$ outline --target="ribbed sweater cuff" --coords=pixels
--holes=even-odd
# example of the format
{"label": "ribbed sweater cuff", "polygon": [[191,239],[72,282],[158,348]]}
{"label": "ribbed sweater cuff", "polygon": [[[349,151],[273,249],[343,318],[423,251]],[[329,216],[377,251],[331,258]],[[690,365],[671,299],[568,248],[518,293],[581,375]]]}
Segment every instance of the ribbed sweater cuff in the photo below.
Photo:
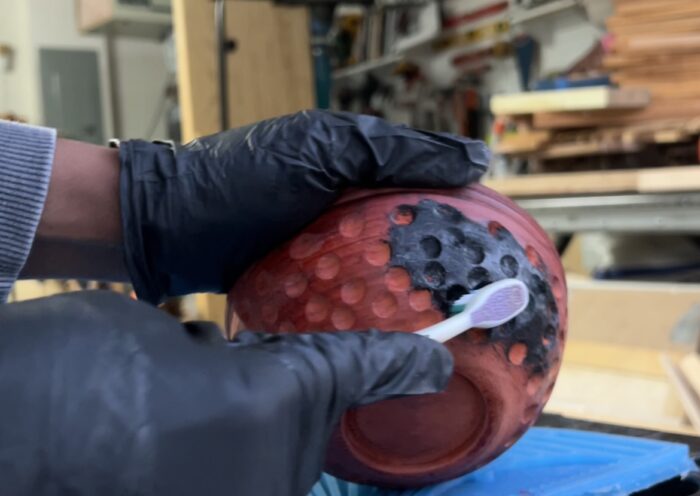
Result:
{"label": "ribbed sweater cuff", "polygon": [[52,129],[0,121],[0,302],[6,301],[9,292],[26,261],[34,238],[47,194],[56,141],[56,131]]}

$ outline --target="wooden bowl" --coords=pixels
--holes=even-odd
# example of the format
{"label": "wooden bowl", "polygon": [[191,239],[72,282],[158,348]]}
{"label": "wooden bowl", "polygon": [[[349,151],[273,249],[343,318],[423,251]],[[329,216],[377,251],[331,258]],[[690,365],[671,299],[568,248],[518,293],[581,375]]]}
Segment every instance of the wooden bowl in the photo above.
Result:
{"label": "wooden bowl", "polygon": [[473,471],[503,453],[534,423],[553,390],[566,336],[566,284],[558,254],[545,232],[525,212],[508,199],[480,185],[449,191],[366,190],[347,195],[301,234],[254,265],[240,279],[229,295],[229,316],[235,311],[247,329],[277,332],[342,331],[373,328],[411,332],[443,320],[451,303],[463,294],[505,277],[518,277],[530,288],[530,305],[512,321],[491,331],[473,330],[446,343],[455,359],[455,371],[446,393],[390,400],[352,410],[345,415],[331,442],[327,457],[326,470],[342,479],[379,486],[411,487],[443,481]]}

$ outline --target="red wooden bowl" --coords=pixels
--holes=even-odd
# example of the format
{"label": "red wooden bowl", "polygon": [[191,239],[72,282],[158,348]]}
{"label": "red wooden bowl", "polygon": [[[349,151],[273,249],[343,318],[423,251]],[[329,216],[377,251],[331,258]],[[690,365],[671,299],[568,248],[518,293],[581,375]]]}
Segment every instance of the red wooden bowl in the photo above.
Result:
{"label": "red wooden bowl", "polygon": [[391,400],[349,411],[344,417],[329,447],[326,470],[342,479],[381,486],[415,486],[447,480],[477,469],[505,451],[534,423],[553,390],[566,335],[566,288],[563,270],[556,251],[545,232],[526,213],[508,199],[480,185],[451,191],[364,191],[348,195],[293,240],[268,255],[244,274],[229,295],[229,316],[235,311],[247,328],[274,332],[339,331],[374,328],[412,332],[444,319],[451,302],[470,291],[506,277],[518,277],[530,287],[530,305],[511,322],[489,331],[473,330],[447,343],[455,359],[455,371],[446,393]]}

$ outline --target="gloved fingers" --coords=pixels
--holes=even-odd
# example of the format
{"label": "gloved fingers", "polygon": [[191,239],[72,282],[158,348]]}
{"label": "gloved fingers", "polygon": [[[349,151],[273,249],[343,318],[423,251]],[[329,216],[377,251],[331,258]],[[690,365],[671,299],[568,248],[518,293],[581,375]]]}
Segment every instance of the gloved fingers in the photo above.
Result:
{"label": "gloved fingers", "polygon": [[268,333],[245,330],[241,330],[235,334],[233,340],[228,343],[232,346],[241,347],[256,345],[263,343],[267,341],[276,339],[276,335]]}
{"label": "gloved fingers", "polygon": [[[309,110],[264,121],[225,133],[226,139],[222,141],[220,136],[202,138],[186,146],[192,151],[207,146],[210,152],[225,155],[224,149],[244,141],[259,152],[266,152],[269,166],[274,162],[288,165],[295,164],[302,173],[330,190],[338,190],[345,186],[383,186],[442,188],[460,187],[478,180],[488,168],[491,156],[487,147],[483,142],[456,135],[417,130],[403,125],[396,125],[375,116],[320,110]],[[237,147],[236,156],[240,158],[243,151]]]}
{"label": "gloved fingers", "polygon": [[275,340],[264,340],[257,345],[262,349],[275,354],[288,368],[292,369],[309,389],[313,388],[321,397],[324,393],[335,402],[333,409],[340,413],[350,407],[399,396],[436,393],[445,389],[452,372],[453,360],[449,351],[439,343],[412,333],[369,331],[365,332],[315,333],[277,336]]}
{"label": "gloved fingers", "polygon": [[348,185],[370,187],[381,186],[444,188],[460,187],[478,180],[488,168],[491,156],[489,150],[483,142],[455,135],[416,130],[402,125],[395,125],[374,116],[324,112],[318,111],[312,116],[324,130],[330,133],[329,140],[332,144],[331,161],[326,167],[333,168],[346,180]]}
{"label": "gloved fingers", "polygon": [[183,324],[185,330],[195,341],[208,344],[222,344],[226,341],[218,325],[212,322],[204,321],[191,321]]}

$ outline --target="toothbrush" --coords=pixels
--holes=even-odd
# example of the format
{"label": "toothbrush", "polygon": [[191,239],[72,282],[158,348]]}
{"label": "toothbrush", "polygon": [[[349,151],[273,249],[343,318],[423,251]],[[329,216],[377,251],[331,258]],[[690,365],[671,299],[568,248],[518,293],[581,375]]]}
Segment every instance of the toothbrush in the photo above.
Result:
{"label": "toothbrush", "polygon": [[428,327],[415,333],[443,343],[473,328],[479,328],[483,329],[496,327],[505,323],[517,316],[527,307],[529,300],[529,293],[527,287],[522,281],[515,279],[505,279],[493,283],[482,288],[457,300],[451,308],[455,315],[437,324]]}

